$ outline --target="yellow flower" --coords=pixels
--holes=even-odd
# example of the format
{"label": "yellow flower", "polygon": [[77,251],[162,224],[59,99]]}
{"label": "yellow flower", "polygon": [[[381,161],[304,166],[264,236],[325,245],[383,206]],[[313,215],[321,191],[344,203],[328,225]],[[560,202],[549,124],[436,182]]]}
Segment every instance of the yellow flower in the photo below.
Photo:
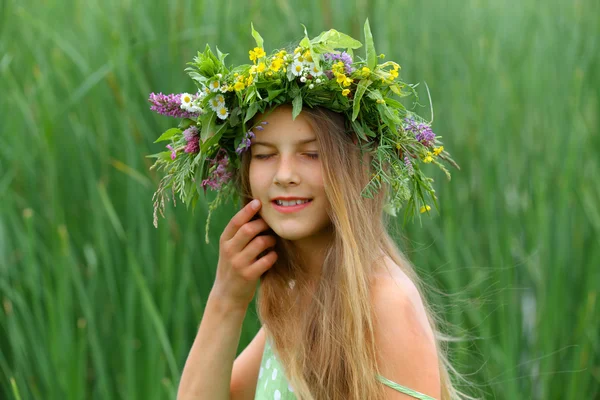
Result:
{"label": "yellow flower", "polygon": [[282,58],[288,53],[284,50],[282,50],[278,52],[276,56],[279,58]]}
{"label": "yellow flower", "polygon": [[393,78],[397,78],[399,74],[398,75],[397,69],[393,69],[395,70],[392,70],[389,72],[390,74]]}
{"label": "yellow flower", "polygon": [[432,154],[431,152],[427,152],[427,154],[425,158],[422,160],[426,163],[431,163],[433,161]]}
{"label": "yellow flower", "polygon": [[332,65],[332,71],[334,74],[335,75],[340,74],[344,74],[345,70],[345,68],[344,63],[340,61],[340,62],[337,63]]}
{"label": "yellow flower", "polygon": [[362,69],[362,73],[364,77],[368,77],[371,71],[368,67],[363,67]]}
{"label": "yellow flower", "polygon": [[257,56],[257,58],[261,58],[265,56],[266,54],[264,50],[265,49],[259,48],[258,47],[254,49]]}
{"label": "yellow flower", "polygon": [[396,146],[396,147],[399,151],[402,147],[400,143],[397,143]]}
{"label": "yellow flower", "polygon": [[238,82],[240,81],[236,82],[234,86],[234,90],[238,91],[243,90],[245,86],[243,82]]}
{"label": "yellow flower", "polygon": [[307,60],[309,62],[313,62],[313,59],[311,55],[310,50],[308,50],[303,54],[303,58]]}
{"label": "yellow flower", "polygon": [[265,63],[262,62],[258,64],[257,71],[260,73],[264,71],[266,67]]}
{"label": "yellow flower", "polygon": [[353,81],[351,78],[346,77],[343,83],[343,86],[347,87],[351,85]]}
{"label": "yellow flower", "polygon": [[254,77],[253,75],[249,75],[246,81],[246,85],[249,86],[252,84]]}
{"label": "yellow flower", "polygon": [[437,148],[435,148],[433,153],[437,156],[443,152],[444,148],[445,147],[441,146]]}
{"label": "yellow flower", "polygon": [[254,62],[256,62],[256,60],[265,56],[266,54],[263,49],[259,47],[255,47],[254,49],[249,51],[249,58]]}
{"label": "yellow flower", "polygon": [[346,76],[347,75],[343,74],[340,73],[336,75],[337,81],[337,83],[342,83],[346,80]]}
{"label": "yellow flower", "polygon": [[431,209],[432,208],[428,205],[425,205],[421,207],[420,210],[421,213],[425,213],[426,211],[430,211]]}
{"label": "yellow flower", "polygon": [[301,47],[298,47],[294,49],[294,54],[296,54],[301,51]]}
{"label": "yellow flower", "polygon": [[283,60],[281,59],[274,59],[271,63],[270,67],[269,67],[272,71],[277,72],[281,69],[283,62]]}
{"label": "yellow flower", "polygon": [[342,95],[345,96],[349,96],[347,95],[351,92],[350,91],[349,89],[345,89],[342,91]]}

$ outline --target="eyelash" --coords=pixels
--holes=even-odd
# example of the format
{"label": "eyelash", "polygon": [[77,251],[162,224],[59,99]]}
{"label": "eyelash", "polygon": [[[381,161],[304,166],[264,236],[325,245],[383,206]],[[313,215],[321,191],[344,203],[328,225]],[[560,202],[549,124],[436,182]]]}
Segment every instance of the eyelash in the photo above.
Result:
{"label": "eyelash", "polygon": [[[255,155],[254,157],[255,159],[259,159],[261,160],[266,159],[272,156],[273,155]],[[318,154],[312,153],[303,153],[306,155],[310,158],[312,159],[316,159],[318,158]]]}

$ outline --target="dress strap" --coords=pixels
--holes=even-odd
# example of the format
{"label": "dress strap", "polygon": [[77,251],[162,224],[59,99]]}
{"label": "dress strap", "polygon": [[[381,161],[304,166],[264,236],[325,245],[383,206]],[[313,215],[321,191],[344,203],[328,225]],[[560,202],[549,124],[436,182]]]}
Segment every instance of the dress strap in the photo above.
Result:
{"label": "dress strap", "polygon": [[437,400],[429,396],[406,387],[398,384],[380,375],[377,375],[377,379],[381,382],[390,387],[400,392],[404,393],[413,397],[420,400]]}

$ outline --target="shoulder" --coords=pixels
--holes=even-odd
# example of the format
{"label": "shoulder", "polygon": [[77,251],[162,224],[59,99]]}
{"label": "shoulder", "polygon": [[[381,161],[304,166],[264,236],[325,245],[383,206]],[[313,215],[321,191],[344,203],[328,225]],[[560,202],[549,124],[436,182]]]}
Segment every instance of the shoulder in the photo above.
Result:
{"label": "shoulder", "polygon": [[[436,398],[440,396],[440,386],[439,363],[434,335],[431,327],[428,321],[423,302],[415,285],[390,258],[384,257],[382,272],[377,274],[373,279],[372,294],[374,317],[375,342],[377,349],[377,357],[381,375],[401,385]],[[403,395],[388,388],[388,399],[404,399]]]}

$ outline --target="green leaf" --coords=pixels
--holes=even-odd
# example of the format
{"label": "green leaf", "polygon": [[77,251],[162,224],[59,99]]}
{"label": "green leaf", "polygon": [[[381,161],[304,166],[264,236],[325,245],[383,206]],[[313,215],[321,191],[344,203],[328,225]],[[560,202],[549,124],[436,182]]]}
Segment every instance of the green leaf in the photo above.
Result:
{"label": "green leaf", "polygon": [[354,121],[353,119],[352,124],[353,127],[355,132],[363,141],[367,141],[368,140],[363,129],[361,125],[358,121]]}
{"label": "green leaf", "polygon": [[171,156],[172,152],[170,151],[164,151],[166,152],[162,152],[150,155],[144,156],[147,158],[155,158],[168,162],[172,162]]}
{"label": "green leaf", "polygon": [[367,88],[373,82],[368,79],[362,79],[359,83],[357,87],[353,102],[353,107],[352,122],[356,119],[360,110],[360,102]]}
{"label": "green leaf", "polygon": [[302,97],[299,93],[296,97],[295,96],[292,103],[293,107],[293,115],[292,113],[293,121],[299,115],[302,109]]}
{"label": "green leaf", "polygon": [[175,134],[180,134],[182,131],[180,129],[176,128],[171,128],[164,132],[154,143],[158,143],[158,142],[170,140]]}
{"label": "green leaf", "polygon": [[334,29],[330,29],[330,30],[322,32],[319,36],[311,40],[311,44],[315,45],[319,45],[319,48],[326,50],[325,52],[332,51],[336,49],[354,49],[362,47],[362,43],[355,39],[350,36],[340,32]]}
{"label": "green leaf", "polygon": [[201,124],[202,128],[200,137],[203,144],[207,140],[214,135],[216,126],[215,122],[216,120],[216,112],[209,112],[202,117]]}
{"label": "green leaf", "polygon": [[187,128],[192,125],[196,123],[197,122],[193,120],[188,118],[185,118],[179,123],[178,128],[182,130],[188,129]]}
{"label": "green leaf", "polygon": [[396,109],[403,110],[405,110],[405,107],[399,102],[393,99],[389,98],[385,98],[385,100],[386,104]]}
{"label": "green leaf", "polygon": [[217,46],[215,46],[216,48],[218,58],[221,64],[222,72],[226,74],[230,72],[229,71],[225,66],[224,62],[225,58],[230,54],[226,53],[223,53],[219,50]]}
{"label": "green leaf", "polygon": [[252,103],[251,103],[246,112],[246,113],[243,123],[244,121],[244,124],[250,120],[255,115],[258,110],[258,102],[254,102]]}
{"label": "green leaf", "polygon": [[224,63],[225,58],[229,55],[229,53],[225,53],[225,54],[220,51],[216,45],[216,47],[217,55],[220,62],[223,63]]}
{"label": "green leaf", "polygon": [[214,134],[207,140],[202,142],[201,149],[201,154],[208,152],[208,149],[219,141],[226,129],[222,129],[226,126],[226,124],[222,124],[224,125],[221,125],[218,131]]}
{"label": "green leaf", "polygon": [[305,36],[300,43],[300,46],[309,48],[310,52],[313,62],[318,70],[320,67],[320,56],[319,52],[315,51],[315,50],[311,41],[309,40],[307,30],[306,28],[303,24],[304,32]]}
{"label": "green leaf", "polygon": [[267,102],[270,102],[281,93],[285,91],[285,89],[271,90],[269,89],[267,90],[268,94]]}
{"label": "green leaf", "polygon": [[259,33],[255,30],[252,23],[251,24],[252,35],[256,41],[257,47],[262,48],[263,48],[263,39]]}
{"label": "green leaf", "polygon": [[366,53],[367,67],[374,71],[377,64],[377,57],[374,45],[374,42],[369,23],[368,19],[367,17],[364,27],[365,42],[366,48]]}
{"label": "green leaf", "polygon": [[308,37],[307,30],[305,26],[306,25],[300,24],[303,26],[304,30],[305,37],[300,41],[299,45],[302,47],[309,47],[311,43]]}

